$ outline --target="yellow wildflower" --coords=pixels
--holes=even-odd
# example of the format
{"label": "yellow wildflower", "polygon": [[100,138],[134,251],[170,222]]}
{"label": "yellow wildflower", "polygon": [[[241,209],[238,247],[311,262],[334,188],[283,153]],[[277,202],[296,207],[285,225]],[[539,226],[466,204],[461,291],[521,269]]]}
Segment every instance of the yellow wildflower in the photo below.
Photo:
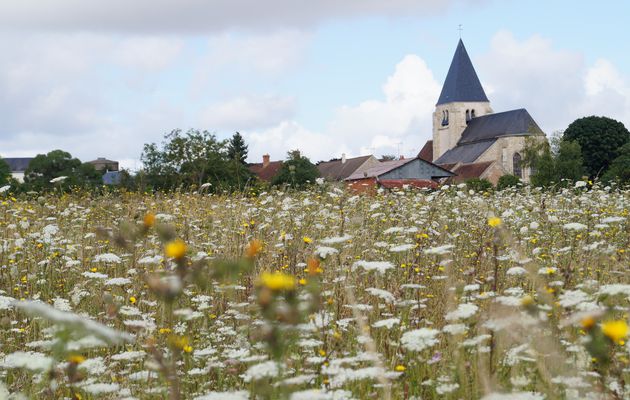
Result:
{"label": "yellow wildflower", "polygon": [[628,332],[629,330],[628,325],[625,320],[615,320],[603,322],[601,327],[603,334],[616,343],[620,342],[623,339],[628,336]]}
{"label": "yellow wildflower", "polygon": [[304,236],[303,238],[303,242],[307,244],[308,244],[312,243],[312,239],[310,237]]}
{"label": "yellow wildflower", "polygon": [[247,246],[245,251],[247,258],[253,258],[262,250],[263,244],[261,240],[257,239],[253,239]]}
{"label": "yellow wildflower", "polygon": [[583,318],[580,323],[583,328],[588,330],[592,328],[596,322],[593,316],[587,316]]}
{"label": "yellow wildflower", "polygon": [[80,364],[86,360],[86,359],[84,356],[80,355],[71,355],[66,359],[71,363]]}
{"label": "yellow wildflower", "polygon": [[263,286],[274,291],[280,291],[284,290],[287,291],[294,290],[296,285],[295,278],[291,275],[280,272],[268,273],[270,272],[263,272],[259,278],[259,285]]}
{"label": "yellow wildflower", "polygon": [[153,213],[149,212],[144,217],[143,222],[145,227],[149,228],[155,225],[156,217]]}
{"label": "yellow wildflower", "polygon": [[502,222],[500,218],[498,217],[490,217],[487,222],[489,226],[493,227],[494,228],[499,226]]}
{"label": "yellow wildflower", "polygon": [[396,365],[395,370],[395,371],[400,372],[404,372],[406,369],[407,368],[403,365]]}
{"label": "yellow wildflower", "polygon": [[132,304],[135,304],[137,300],[136,297],[132,296],[129,298],[129,302]]}
{"label": "yellow wildflower", "polygon": [[187,250],[187,246],[183,240],[179,239],[174,240],[174,241],[167,243],[165,247],[165,251],[167,256],[172,258],[179,259],[183,258],[185,255]]}
{"label": "yellow wildflower", "polygon": [[301,285],[305,285],[307,284],[307,280],[303,278],[302,277],[299,281],[300,286]]}

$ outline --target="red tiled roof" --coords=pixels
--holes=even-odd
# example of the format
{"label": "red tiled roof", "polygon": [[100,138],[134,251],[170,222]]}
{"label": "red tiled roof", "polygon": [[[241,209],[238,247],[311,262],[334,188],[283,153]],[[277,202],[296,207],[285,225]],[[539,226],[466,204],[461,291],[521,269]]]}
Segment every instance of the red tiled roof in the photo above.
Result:
{"label": "red tiled roof", "polygon": [[417,157],[429,162],[433,162],[433,142],[432,140],[428,140],[418,154]]}
{"label": "red tiled roof", "polygon": [[388,189],[397,188],[403,188],[403,186],[410,186],[416,188],[430,188],[435,189],[439,187],[438,183],[432,180],[424,179],[389,179],[385,180],[379,180],[378,183],[383,187]]}
{"label": "red tiled roof", "polygon": [[488,168],[493,162],[489,161],[490,162],[483,162],[468,164],[464,164],[452,171],[458,175],[453,180],[460,181],[464,181],[473,178],[479,178]]}
{"label": "red tiled roof", "polygon": [[282,161],[272,161],[265,166],[261,163],[250,164],[248,167],[251,172],[259,177],[261,180],[269,182],[277,175],[283,163]]}

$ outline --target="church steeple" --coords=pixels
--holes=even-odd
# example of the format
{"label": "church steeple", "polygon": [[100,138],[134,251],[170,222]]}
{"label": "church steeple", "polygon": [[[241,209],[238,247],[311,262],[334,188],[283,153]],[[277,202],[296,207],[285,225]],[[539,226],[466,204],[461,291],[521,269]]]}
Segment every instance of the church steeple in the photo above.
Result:
{"label": "church steeple", "polygon": [[492,113],[492,109],[461,39],[460,39],[444,83],[433,117],[433,156],[435,160],[447,151],[455,147],[460,139],[465,128],[472,119]]}
{"label": "church steeple", "polygon": [[465,48],[462,40],[460,39],[454,55],[445,81],[440,96],[436,105],[439,105],[454,102],[489,102]]}

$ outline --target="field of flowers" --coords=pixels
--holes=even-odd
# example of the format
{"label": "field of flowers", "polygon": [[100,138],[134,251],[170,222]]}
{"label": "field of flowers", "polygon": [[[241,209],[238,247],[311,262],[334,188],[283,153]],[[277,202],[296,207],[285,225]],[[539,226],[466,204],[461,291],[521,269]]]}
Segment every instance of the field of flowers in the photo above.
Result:
{"label": "field of flowers", "polygon": [[325,184],[304,192],[272,191],[255,195],[159,194],[94,195],[79,193],[16,199],[4,192],[0,204],[0,398],[75,399],[476,399],[630,399],[630,344],[626,344],[630,289],[630,191],[583,185],[555,193],[526,189],[477,194],[462,187],[446,187],[436,192],[403,191],[362,197]]}

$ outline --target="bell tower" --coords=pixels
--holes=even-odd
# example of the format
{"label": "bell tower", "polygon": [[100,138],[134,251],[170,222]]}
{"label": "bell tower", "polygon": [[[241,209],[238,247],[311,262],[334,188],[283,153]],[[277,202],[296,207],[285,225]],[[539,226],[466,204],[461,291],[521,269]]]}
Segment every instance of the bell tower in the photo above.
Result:
{"label": "bell tower", "polygon": [[461,38],[458,44],[433,115],[433,160],[437,159],[451,148],[455,147],[468,123],[473,118],[492,113],[492,108],[475,71]]}

